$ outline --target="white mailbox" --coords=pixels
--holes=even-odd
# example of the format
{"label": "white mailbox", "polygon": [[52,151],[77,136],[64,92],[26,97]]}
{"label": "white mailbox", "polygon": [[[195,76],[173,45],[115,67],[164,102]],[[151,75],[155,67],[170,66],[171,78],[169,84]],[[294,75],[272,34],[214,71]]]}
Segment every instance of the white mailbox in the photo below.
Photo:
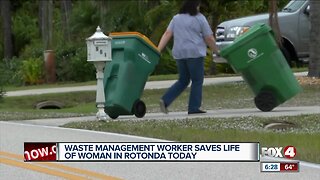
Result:
{"label": "white mailbox", "polygon": [[112,38],[105,35],[101,30],[99,26],[98,26],[95,33],[90,37],[86,39],[87,47],[87,61],[94,61],[92,62],[99,61],[111,61],[111,40]]}

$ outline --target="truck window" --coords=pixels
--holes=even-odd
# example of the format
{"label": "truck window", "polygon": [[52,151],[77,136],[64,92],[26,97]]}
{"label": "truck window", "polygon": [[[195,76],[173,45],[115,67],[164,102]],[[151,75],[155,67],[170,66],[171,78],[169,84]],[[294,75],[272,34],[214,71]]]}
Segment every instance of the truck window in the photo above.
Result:
{"label": "truck window", "polygon": [[290,1],[282,10],[282,12],[294,12],[301,8],[301,7],[305,2],[307,0],[292,0],[294,1]]}

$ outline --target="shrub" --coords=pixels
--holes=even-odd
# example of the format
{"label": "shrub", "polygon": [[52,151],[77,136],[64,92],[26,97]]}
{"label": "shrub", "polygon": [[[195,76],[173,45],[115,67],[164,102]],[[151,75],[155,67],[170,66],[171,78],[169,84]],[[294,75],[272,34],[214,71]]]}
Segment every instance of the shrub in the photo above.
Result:
{"label": "shrub", "polygon": [[232,74],[236,73],[234,71],[229,64],[225,63],[218,63],[220,64],[216,64],[218,74],[219,73],[223,73]]}
{"label": "shrub", "polygon": [[44,82],[44,61],[39,58],[37,58],[35,59],[32,58],[27,60],[22,61],[22,64],[20,68],[21,77],[22,77],[24,83],[29,85],[32,84],[40,84]]}
{"label": "shrub", "polygon": [[35,8],[37,8],[37,4],[33,2],[29,1],[21,1],[21,7],[16,10],[12,15],[12,32],[14,36],[13,41],[14,39],[14,50],[16,55],[21,56],[20,54],[22,49],[28,44],[29,44],[40,36],[38,26],[38,19],[37,15],[38,15],[37,11],[34,11]]}
{"label": "shrub", "polygon": [[4,60],[0,62],[0,80],[2,84],[2,86],[9,85],[21,85],[22,83],[22,79],[20,74],[19,71],[21,64],[21,60],[15,57],[9,60]]}
{"label": "shrub", "polygon": [[82,46],[70,44],[69,44],[61,46],[56,50],[56,67],[57,77],[58,81],[75,81],[79,82],[84,81],[95,80],[95,73],[96,71],[94,66],[93,63],[91,63],[87,62],[87,52],[86,47],[84,42]]}
{"label": "shrub", "polygon": [[168,50],[163,52],[161,55],[159,62],[159,63],[156,67],[153,73],[155,75],[172,74],[176,74],[177,72],[176,63],[172,56],[171,55],[171,49],[170,51],[167,47]]}
{"label": "shrub", "polygon": [[210,49],[207,49],[207,55],[204,59],[204,69],[205,75],[214,75],[218,73],[216,69],[216,66],[214,62],[213,61],[212,54],[210,53],[212,53]]}
{"label": "shrub", "polygon": [[3,88],[3,84],[1,78],[0,81],[0,102],[2,102],[2,99],[5,93],[4,89]]}
{"label": "shrub", "polygon": [[27,45],[21,50],[20,54],[19,59],[28,59],[32,58],[36,59],[39,58],[43,59],[44,57],[44,48],[42,42],[38,41],[34,40],[36,41],[32,41],[31,43]]}

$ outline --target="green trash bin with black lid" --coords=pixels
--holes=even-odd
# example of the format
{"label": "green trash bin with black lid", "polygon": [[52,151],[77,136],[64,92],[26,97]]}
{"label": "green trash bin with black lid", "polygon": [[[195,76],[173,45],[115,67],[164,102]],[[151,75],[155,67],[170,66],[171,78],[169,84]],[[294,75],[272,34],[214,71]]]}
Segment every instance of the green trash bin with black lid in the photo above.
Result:
{"label": "green trash bin with black lid", "polygon": [[268,25],[259,23],[253,26],[245,33],[241,36],[235,39],[235,41],[230,45],[221,50],[220,55],[226,59],[235,72],[241,73],[243,78],[255,95],[254,101],[257,108],[263,111],[270,111],[279,105],[283,103],[303,90],[300,86],[281,51],[276,43],[272,29]]}
{"label": "green trash bin with black lid", "polygon": [[160,58],[160,53],[155,45],[145,36],[137,32],[120,32],[118,33],[112,33],[108,36],[112,37],[112,61],[106,65],[104,72],[105,109],[105,111],[111,119],[115,119],[120,115],[134,115],[139,118],[143,117],[146,112],[146,104],[140,99],[149,75],[153,72]]}

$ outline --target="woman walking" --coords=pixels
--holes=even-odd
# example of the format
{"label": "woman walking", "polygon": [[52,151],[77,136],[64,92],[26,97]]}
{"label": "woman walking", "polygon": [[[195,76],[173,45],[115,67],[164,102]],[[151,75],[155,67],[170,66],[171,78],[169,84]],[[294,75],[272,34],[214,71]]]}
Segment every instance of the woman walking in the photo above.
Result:
{"label": "woman walking", "polygon": [[186,0],[183,4],[178,14],[173,17],[158,45],[160,52],[164,49],[168,42],[173,36],[173,48],[172,53],[177,65],[179,76],[178,80],[167,90],[160,100],[160,108],[163,113],[168,113],[168,107],[188,86],[191,79],[191,89],[189,97],[188,114],[203,113],[207,112],[201,109],[200,109],[202,102],[202,89],[204,77],[204,58],[206,55],[207,46],[218,55],[219,51],[215,44],[216,43],[211,29],[204,15],[200,13],[200,0]]}

